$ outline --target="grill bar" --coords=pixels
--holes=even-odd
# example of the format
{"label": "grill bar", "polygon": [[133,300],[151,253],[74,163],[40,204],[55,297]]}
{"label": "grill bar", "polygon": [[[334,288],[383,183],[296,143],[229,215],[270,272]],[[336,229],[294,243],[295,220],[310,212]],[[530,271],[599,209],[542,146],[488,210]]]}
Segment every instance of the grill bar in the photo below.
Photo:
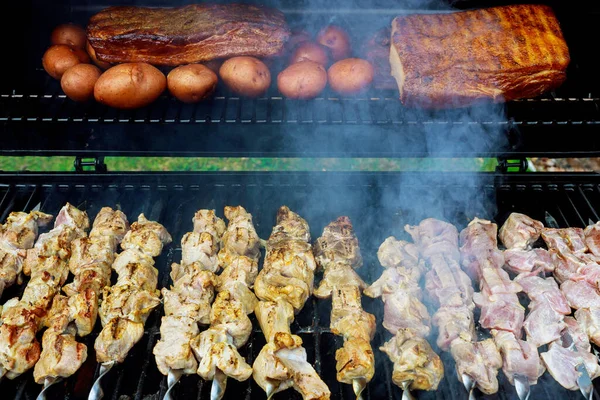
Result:
{"label": "grill bar", "polygon": [[[389,235],[406,238],[402,228],[405,223],[415,223],[427,216],[443,218],[463,227],[475,216],[494,219],[501,224],[511,211],[525,212],[535,218],[541,218],[546,211],[550,212],[561,226],[584,226],[589,218],[596,219],[600,212],[600,176],[588,174],[537,174],[505,176],[481,173],[473,183],[473,175],[461,174],[406,174],[278,173],[274,174],[207,173],[203,174],[107,174],[94,177],[93,183],[86,175],[0,175],[0,215],[19,209],[29,210],[41,201],[42,211],[54,213],[67,201],[85,208],[92,219],[103,205],[121,208],[133,221],[141,211],[164,224],[174,237],[174,242],[157,261],[161,286],[169,285],[170,263],[181,258],[180,239],[189,229],[194,212],[201,207],[216,208],[219,214],[226,204],[243,204],[252,214],[260,237],[268,237],[278,206],[285,204],[302,214],[310,224],[314,238],[331,219],[343,214],[353,218],[366,265],[359,272],[367,282],[372,282],[381,270],[375,256],[378,246]],[[157,371],[152,350],[159,337],[159,327],[162,310],[160,306],[149,317],[144,338],[132,351],[125,363],[107,376],[103,386],[107,399],[133,398],[138,399],[164,395],[167,380]],[[341,339],[329,331],[330,303],[312,298],[292,324],[292,331],[302,337],[309,359],[331,389],[333,399],[350,399],[353,395],[350,386],[339,384],[335,378],[335,352]],[[366,400],[376,398],[401,399],[401,390],[391,383],[391,364],[378,349],[389,336],[381,327],[383,311],[379,301],[363,298],[364,309],[377,316],[378,328],[373,344],[378,372],[363,394]],[[75,376],[51,388],[49,395],[57,398],[76,399],[85,398],[98,372],[93,353],[93,343],[99,329],[99,325],[85,341],[89,349],[89,359]],[[467,398],[463,388],[454,375],[451,360],[442,354],[447,371],[444,381],[436,393],[418,393],[418,398],[427,399]],[[28,373],[16,380],[0,382],[0,389],[7,398],[33,399],[41,389]],[[175,388],[176,397],[207,399],[211,388],[196,376],[185,376]],[[532,399],[548,398],[557,394],[566,399],[579,399],[580,393],[562,390],[547,373],[532,390]],[[233,380],[228,383],[227,398],[261,399],[265,395],[252,380],[240,383]],[[251,340],[240,352],[251,364],[265,341],[255,319]],[[501,391],[491,398],[516,399],[514,388],[501,376]],[[8,289],[2,301],[21,294],[22,285]],[[296,393],[286,392],[276,398],[299,398]]]}

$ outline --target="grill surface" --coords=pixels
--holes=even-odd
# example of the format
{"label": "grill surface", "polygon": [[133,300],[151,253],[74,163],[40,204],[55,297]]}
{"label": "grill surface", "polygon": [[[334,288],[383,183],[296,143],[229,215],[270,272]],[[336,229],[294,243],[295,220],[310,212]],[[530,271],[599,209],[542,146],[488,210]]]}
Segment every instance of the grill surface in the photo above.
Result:
{"label": "grill surface", "polygon": [[[511,102],[505,106],[485,106],[449,111],[427,112],[402,108],[396,90],[373,90],[360,98],[343,99],[326,89],[321,98],[310,101],[298,101],[281,98],[274,82],[283,65],[276,61],[271,67],[273,85],[264,97],[256,100],[237,97],[221,86],[213,100],[194,105],[185,105],[165,95],[147,108],[131,111],[118,111],[95,103],[79,104],[65,98],[58,84],[41,69],[41,57],[46,48],[51,30],[61,22],[74,21],[84,25],[91,15],[105,5],[89,1],[62,0],[63,7],[49,6],[38,0],[17,5],[26,9],[10,14],[10,18],[31,15],[23,24],[36,27],[22,37],[15,58],[25,65],[16,64],[11,79],[0,80],[0,130],[4,135],[0,154],[40,154],[40,150],[49,155],[148,155],[369,157],[402,156],[552,156],[600,155],[600,138],[594,134],[600,124],[600,84],[588,37],[595,37],[600,11],[597,7],[584,11],[552,1],[569,47],[572,59],[564,86],[540,98]],[[311,0],[297,4],[281,0],[266,3],[284,10],[291,26],[305,26],[313,30],[332,22],[346,27],[351,34],[354,52],[360,55],[360,44],[376,30],[389,25],[392,18],[400,13],[423,12],[448,8],[442,1],[374,1],[371,9],[357,10],[347,5],[339,10],[322,10],[324,1]],[[498,5],[508,1],[456,1],[457,6],[465,7]],[[146,5],[172,5],[153,0],[147,0]],[[112,5],[132,2],[121,0]],[[414,7],[432,7],[423,11]]]}
{"label": "grill surface", "polygon": [[[277,208],[285,204],[308,220],[313,240],[319,236],[324,226],[339,215],[348,215],[353,221],[365,262],[359,272],[367,282],[371,282],[382,273],[376,257],[377,246],[389,235],[407,239],[402,225],[418,223],[424,217],[444,218],[462,228],[474,217],[490,218],[501,224],[511,211],[519,211],[542,220],[546,210],[563,226],[585,226],[589,218],[600,219],[600,177],[589,175],[518,175],[502,177],[491,174],[478,175],[448,174],[436,175],[414,174],[324,173],[320,174],[288,173],[271,174],[207,173],[203,174],[142,175],[102,175],[90,181],[89,176],[47,175],[0,176],[0,216],[3,220],[11,210],[29,210],[41,202],[42,210],[54,214],[68,201],[86,210],[92,219],[102,206],[120,207],[132,222],[141,211],[164,224],[175,239],[157,261],[160,287],[170,285],[170,264],[181,259],[179,243],[183,234],[192,229],[191,218],[198,208],[215,208],[220,216],[225,205],[241,204],[252,212],[259,237],[267,238],[273,225]],[[160,307],[150,315],[143,340],[135,346],[125,363],[104,378],[103,387],[107,399],[161,399],[166,389],[166,379],[157,370],[151,350],[159,337],[159,325],[162,312]],[[291,327],[302,337],[309,357],[330,388],[334,399],[353,399],[350,386],[339,384],[335,379],[335,352],[342,340],[329,332],[330,301],[310,299]],[[373,344],[377,362],[377,373],[364,395],[366,399],[401,399],[401,390],[391,383],[391,365],[386,356],[376,349],[390,336],[382,327],[382,302],[363,297],[364,308],[377,316],[378,330]],[[92,345],[99,328],[99,321],[94,333],[84,340],[89,349],[88,360],[76,375],[51,390],[50,398],[85,399],[98,370]],[[418,393],[418,398],[429,399],[467,398],[466,393],[453,374],[452,361],[443,355],[447,371],[439,390],[433,393]],[[3,398],[31,399],[36,397],[41,387],[33,382],[30,372],[18,379],[0,383]],[[546,373],[532,390],[532,399],[563,398],[580,399],[580,393],[565,391]],[[208,398],[211,386],[195,375],[182,378],[175,391],[176,398]],[[227,398],[265,399],[262,391],[251,379],[244,383],[229,380]],[[253,316],[255,329],[249,342],[240,352],[252,362],[264,344],[264,339]],[[501,391],[493,398],[508,399],[517,398],[514,389],[501,377]],[[21,293],[23,286],[8,289],[1,302]],[[280,399],[300,397],[291,389],[275,397]]]}

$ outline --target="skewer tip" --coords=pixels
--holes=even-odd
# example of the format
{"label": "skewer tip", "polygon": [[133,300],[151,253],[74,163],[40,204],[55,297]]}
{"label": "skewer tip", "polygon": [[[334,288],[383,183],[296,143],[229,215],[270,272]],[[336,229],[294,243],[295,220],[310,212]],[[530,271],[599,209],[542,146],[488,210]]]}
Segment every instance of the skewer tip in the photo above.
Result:
{"label": "skewer tip", "polygon": [[402,391],[403,389],[402,399],[400,400],[415,400],[415,399],[412,395],[409,389],[409,387],[412,383],[412,380],[408,380],[410,381],[404,381],[401,383]]}
{"label": "skewer tip", "polygon": [[475,400],[474,390],[475,386],[475,382],[470,376],[466,374],[462,374],[461,377],[463,385],[468,393],[469,394],[468,399],[471,400]]}
{"label": "skewer tip", "polygon": [[227,380],[227,376],[220,370],[216,368],[216,372],[212,382],[211,393],[211,400],[221,400],[224,395],[226,388]]}
{"label": "skewer tip", "polygon": [[101,380],[111,369],[115,364],[114,360],[110,362],[104,363],[103,362],[100,366],[99,376],[94,383],[87,400],[98,400],[102,398],[104,394],[101,385]]}
{"label": "skewer tip", "polygon": [[168,384],[167,390],[164,395],[163,400],[172,400],[171,393],[170,393],[173,388],[180,379],[182,375],[183,371],[181,370],[175,370],[169,369],[169,371],[167,377],[167,386]]}
{"label": "skewer tip", "polygon": [[44,385],[41,391],[38,395],[36,399],[37,400],[46,400],[46,391],[53,385],[63,380],[59,377],[46,377],[44,381]]}
{"label": "skewer tip", "polygon": [[595,225],[595,224],[591,218],[588,218],[588,225]]}
{"label": "skewer tip", "polygon": [[528,400],[530,395],[530,387],[529,380],[525,377],[519,376],[515,376],[514,379],[515,386],[517,393],[518,396],[520,400]]}
{"label": "skewer tip", "polygon": [[276,391],[274,385],[270,383],[267,383],[265,390],[266,396],[267,396],[267,400],[271,400]]}
{"label": "skewer tip", "polygon": [[365,378],[357,378],[352,380],[352,386],[357,400],[362,400],[362,396],[361,395],[366,386],[367,383]]}

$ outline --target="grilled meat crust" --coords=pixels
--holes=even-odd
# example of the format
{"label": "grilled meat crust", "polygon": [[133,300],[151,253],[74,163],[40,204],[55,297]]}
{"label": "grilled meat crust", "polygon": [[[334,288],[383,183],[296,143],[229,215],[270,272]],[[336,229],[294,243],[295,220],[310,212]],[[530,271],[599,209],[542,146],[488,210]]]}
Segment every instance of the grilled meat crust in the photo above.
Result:
{"label": "grilled meat crust", "polygon": [[112,63],[137,62],[146,62],[156,65],[173,66],[244,55],[260,57],[273,56],[281,51],[290,34],[283,14],[278,10],[265,7],[241,4],[218,5],[214,4],[197,4],[176,8],[151,8],[128,6],[107,8],[91,18],[87,28],[88,39],[100,60]]}
{"label": "grilled meat crust", "polygon": [[412,15],[395,17],[392,24],[392,43],[390,57],[392,72],[398,83],[403,104],[434,108],[444,108],[450,106],[465,106],[486,98],[496,102],[537,96],[560,85],[566,78],[566,69],[570,61],[569,52],[558,22],[551,8],[543,5],[511,5],[507,6],[446,14]]}

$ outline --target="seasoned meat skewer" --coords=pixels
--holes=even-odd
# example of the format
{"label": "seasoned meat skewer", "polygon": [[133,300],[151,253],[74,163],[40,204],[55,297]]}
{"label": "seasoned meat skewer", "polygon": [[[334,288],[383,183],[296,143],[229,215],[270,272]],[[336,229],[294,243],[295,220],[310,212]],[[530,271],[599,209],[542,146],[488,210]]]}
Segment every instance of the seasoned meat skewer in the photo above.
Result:
{"label": "seasoned meat skewer", "polygon": [[436,308],[432,321],[439,330],[437,344],[443,351],[449,351],[454,360],[458,377],[470,394],[476,385],[485,395],[497,392],[498,388],[497,371],[502,365],[502,359],[492,339],[477,341],[473,313],[474,308],[472,283],[468,276],[460,269],[460,254],[458,246],[459,238],[457,229],[449,223],[430,218],[422,221],[418,226],[406,226],[405,230],[410,234],[424,259],[429,270],[426,275],[426,288],[430,303]]}
{"label": "seasoned meat skewer", "polygon": [[2,325],[0,329],[0,376],[6,376],[10,379],[14,379],[34,366],[40,356],[40,345],[36,338],[36,333],[44,327],[42,319],[48,314],[54,298],[59,292],[69,273],[68,263],[71,252],[71,242],[78,238],[84,237],[89,226],[89,220],[86,213],[67,203],[60,211],[56,219],[54,228],[50,231],[39,236],[33,248],[28,250],[23,266],[23,271],[31,277],[20,300],[15,298],[6,302],[2,310]]}
{"label": "seasoned meat skewer", "polygon": [[169,377],[169,392],[183,374],[194,374],[199,366],[192,350],[191,342],[199,333],[199,324],[206,325],[210,323],[211,304],[214,298],[214,288],[217,283],[215,273],[219,269],[218,252],[221,246],[221,239],[226,229],[224,221],[216,216],[214,210],[198,210],[192,219],[194,230],[185,234],[181,240],[182,252],[181,264],[173,263],[171,274],[173,285],[170,289],[165,288],[161,289],[164,305],[165,316],[162,317],[160,330],[161,338],[153,349],[159,371]]}
{"label": "seasoned meat skewer", "polygon": [[108,207],[103,207],[95,219],[89,236],[72,241],[69,268],[74,277],[73,283],[62,287],[67,296],[60,295],[54,297],[52,307],[44,321],[48,328],[44,333],[42,341],[42,351],[39,360],[34,367],[34,380],[40,384],[45,383],[45,388],[63,378],[73,375],[81,366],[87,357],[87,346],[76,341],[76,335],[82,337],[88,335],[94,327],[98,313],[99,299],[102,289],[110,284],[111,266],[114,260],[117,246],[129,229],[129,224],[125,215]]}
{"label": "seasoned meat skewer", "polygon": [[23,263],[27,254],[27,250],[33,247],[38,234],[38,228],[46,225],[52,220],[53,216],[37,211],[33,211],[29,213],[21,212],[11,212],[4,224],[0,226],[0,297],[6,288],[10,287],[17,281],[21,282],[21,275]]}
{"label": "seasoned meat skewer", "polygon": [[362,309],[361,300],[361,291],[367,286],[353,270],[362,266],[362,260],[358,240],[354,233],[350,219],[346,217],[340,217],[324,228],[322,236],[317,239],[314,248],[314,252],[317,265],[325,271],[324,277],[319,287],[315,292],[315,296],[322,298],[332,297],[332,308],[330,322],[330,326],[333,333],[343,336],[344,340],[344,346],[336,351],[336,358],[337,380],[342,383],[351,384],[358,399],[366,385],[371,381],[375,371],[375,363],[374,356],[370,343],[375,333],[376,325],[375,317]]}
{"label": "seasoned meat skewer", "polygon": [[293,387],[306,399],[330,399],[330,391],[314,369],[307,361],[307,356],[300,337],[291,333],[289,326],[294,318],[294,313],[299,311],[312,293],[316,264],[310,243],[310,233],[307,222],[287,207],[282,205],[277,214],[277,222],[266,245],[266,255],[264,265],[255,282],[255,292],[260,300],[256,307],[255,312],[267,342],[258,355],[253,365],[253,377],[257,383],[266,393],[268,399],[274,394]]}
{"label": "seasoned meat skewer", "polygon": [[102,364],[101,373],[94,385],[90,394],[90,398],[98,399],[102,397],[100,381],[106,371],[117,363],[122,363],[131,349],[143,336],[145,322],[150,313],[160,302],[157,289],[158,270],[154,266],[154,257],[160,256],[164,245],[170,243],[172,239],[164,226],[157,222],[147,220],[144,214],[140,214],[137,221],[133,223],[121,243],[122,252],[117,256],[112,266],[118,276],[117,281],[112,287],[105,287],[103,295],[103,301],[99,309],[100,316],[103,328],[96,339],[94,346],[96,353],[96,361]]}
{"label": "seasoned meat skewer", "polygon": [[204,379],[213,381],[211,393],[211,400],[220,400],[225,393],[227,377],[231,377],[239,381],[246,381],[252,374],[252,368],[239,353],[238,349],[246,343],[252,331],[252,324],[248,316],[253,310],[258,301],[251,290],[258,273],[258,259],[260,255],[260,241],[253,224],[251,215],[241,206],[233,207],[227,206],[224,211],[228,224],[218,256],[219,261],[224,270],[216,279],[216,289],[218,293],[210,311],[210,327],[191,340],[190,345],[198,361],[197,373]]}
{"label": "seasoned meat skewer", "polygon": [[385,352],[394,364],[392,380],[405,391],[412,390],[436,390],[444,374],[443,364],[440,358],[433,350],[427,340],[431,330],[429,313],[422,302],[422,295],[419,283],[425,268],[424,262],[419,259],[419,253],[416,245],[389,236],[380,246],[378,252],[378,258],[385,270],[380,278],[369,287],[364,293],[373,298],[381,296],[384,302],[384,319],[383,326],[394,336],[379,349]]}
{"label": "seasoned meat skewer", "polygon": [[[495,343],[502,356],[504,373],[510,383],[516,386],[517,393],[522,400],[528,398],[530,386],[535,384],[545,369],[540,359],[536,345],[521,339],[523,335],[524,310],[516,294],[524,290],[516,281],[511,281],[508,275],[502,268],[504,264],[504,256],[497,246],[497,225],[489,221],[476,218],[460,233],[461,251],[462,259],[479,278],[480,292],[474,295],[474,301],[481,310],[480,325],[490,330]],[[512,237],[520,236],[520,240],[507,241],[514,246],[525,247],[528,241],[522,237],[535,237],[538,233],[524,235],[522,230],[513,220],[517,217],[510,217],[502,232],[506,241],[512,228],[516,231]],[[525,220],[529,217],[521,215],[521,220]],[[525,226],[538,226],[534,223]]]}

